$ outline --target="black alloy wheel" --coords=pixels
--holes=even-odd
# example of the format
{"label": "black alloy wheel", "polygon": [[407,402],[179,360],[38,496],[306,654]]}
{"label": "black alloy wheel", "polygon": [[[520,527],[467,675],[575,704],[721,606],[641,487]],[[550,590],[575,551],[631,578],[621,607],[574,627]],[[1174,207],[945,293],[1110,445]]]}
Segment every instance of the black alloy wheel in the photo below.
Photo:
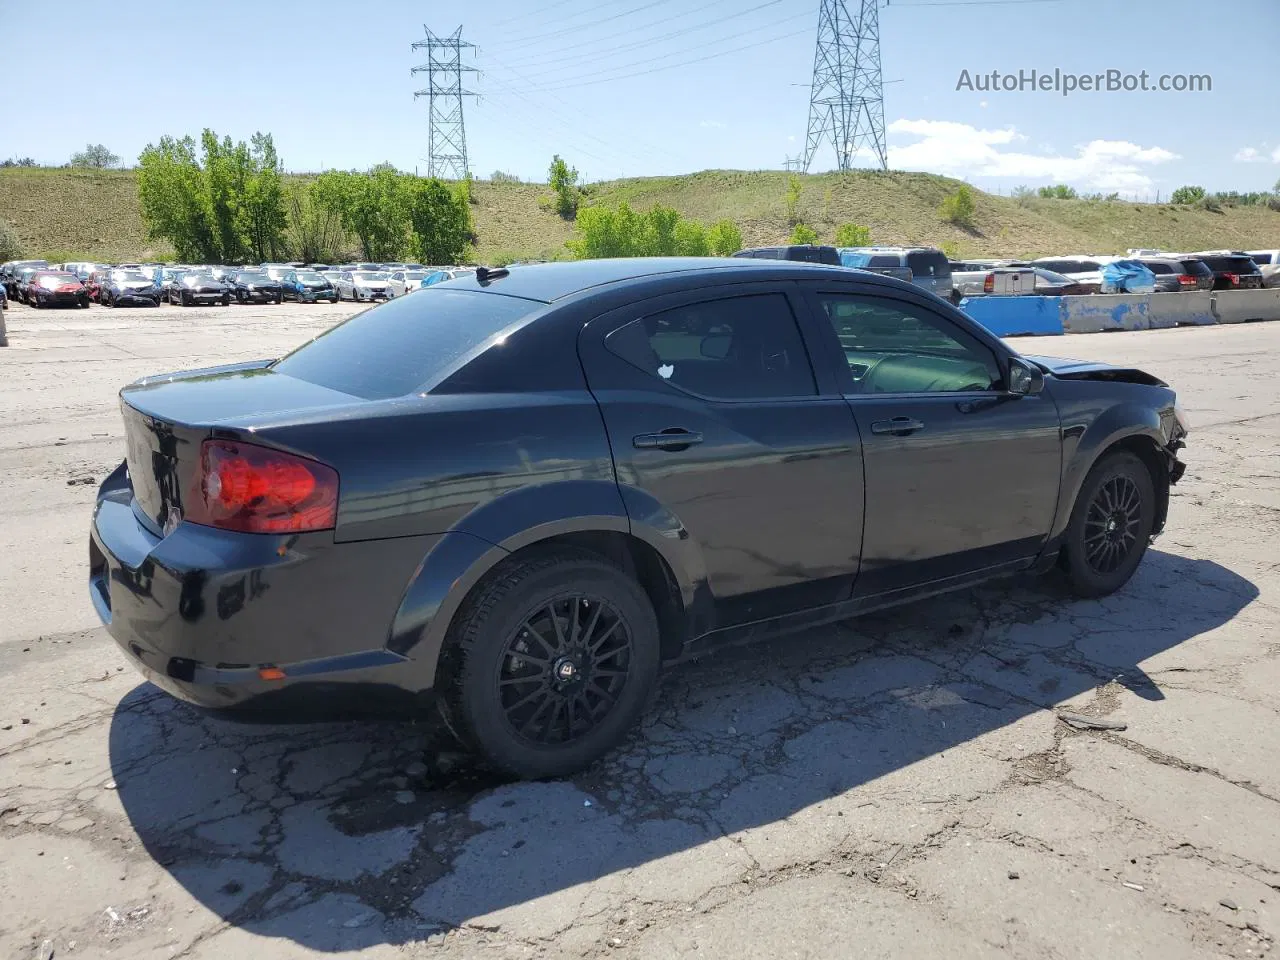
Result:
{"label": "black alloy wheel", "polygon": [[657,620],[648,597],[635,579],[600,555],[577,549],[555,548],[523,553],[504,561],[470,593],[454,619],[442,658],[441,706],[452,730],[502,772],[529,780],[562,776],[582,769],[618,743],[639,716],[656,681],[661,658]]}
{"label": "black alloy wheel", "polygon": [[602,599],[574,593],[551,601],[525,619],[506,643],[495,677],[504,714],[515,735],[536,743],[558,744],[568,742],[593,729],[617,702],[630,673],[633,656],[631,635],[617,609]]}
{"label": "black alloy wheel", "polygon": [[1118,475],[1110,478],[1100,486],[1088,508],[1084,526],[1084,545],[1086,561],[1093,570],[1104,575],[1111,573],[1120,566],[1137,543],[1137,534],[1141,519],[1141,495],[1135,482],[1128,476]]}
{"label": "black alloy wheel", "polygon": [[1155,490],[1151,473],[1145,463],[1132,453],[1122,451],[1107,455],[1093,467],[1082,485],[1067,529],[1063,561],[1072,589],[1083,597],[1097,597],[1113,593],[1130,579],[1144,555],[1150,540],[1155,518]]}

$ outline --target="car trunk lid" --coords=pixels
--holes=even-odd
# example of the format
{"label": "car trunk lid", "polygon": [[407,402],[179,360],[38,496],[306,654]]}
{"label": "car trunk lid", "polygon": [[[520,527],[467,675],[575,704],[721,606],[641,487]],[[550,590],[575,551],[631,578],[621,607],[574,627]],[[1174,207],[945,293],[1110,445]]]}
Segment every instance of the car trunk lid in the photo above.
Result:
{"label": "car trunk lid", "polygon": [[121,390],[121,406],[126,435],[126,459],[137,511],[156,534],[169,530],[185,513],[184,500],[194,492],[199,481],[201,442],[216,433],[238,433],[233,422],[250,417],[259,424],[325,408],[346,406],[359,401],[347,394],[274,372],[263,361],[144,379]]}

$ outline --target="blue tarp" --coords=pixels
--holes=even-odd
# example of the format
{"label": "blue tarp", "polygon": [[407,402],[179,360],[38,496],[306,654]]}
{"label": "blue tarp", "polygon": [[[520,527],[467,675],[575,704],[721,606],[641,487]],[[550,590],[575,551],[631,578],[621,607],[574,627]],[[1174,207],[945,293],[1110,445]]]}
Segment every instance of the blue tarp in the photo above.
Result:
{"label": "blue tarp", "polygon": [[1141,294],[1149,294],[1155,292],[1155,277],[1151,270],[1139,261],[1133,260],[1118,260],[1103,266],[1101,293],[1106,294],[1124,293]]}

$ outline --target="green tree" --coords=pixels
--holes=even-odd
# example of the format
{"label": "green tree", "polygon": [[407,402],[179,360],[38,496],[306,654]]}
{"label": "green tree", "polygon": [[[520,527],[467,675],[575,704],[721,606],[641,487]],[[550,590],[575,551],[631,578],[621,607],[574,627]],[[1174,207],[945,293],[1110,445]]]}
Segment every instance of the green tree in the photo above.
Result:
{"label": "green tree", "polygon": [[1076,199],[1078,195],[1076,190],[1068,185],[1059,184],[1059,185],[1040,187],[1038,193],[1041,198],[1050,199]]}
{"label": "green tree", "polygon": [[118,166],[120,162],[120,157],[101,144],[88,144],[84,150],[75,153],[71,156],[70,165],[74,167],[109,168]]}
{"label": "green tree", "polygon": [[835,246],[840,247],[858,247],[871,245],[871,235],[869,227],[851,223],[841,225],[837,230],[835,237]]}
{"label": "green tree", "polygon": [[491,184],[517,184],[521,183],[520,178],[516,175],[499,170],[496,170],[490,175],[489,180]]}
{"label": "green tree", "polygon": [[15,231],[5,220],[0,219],[0,262],[21,258],[22,253],[21,243]]}
{"label": "green tree", "polygon": [[190,136],[179,139],[164,135],[157,145],[148,145],[140,155],[137,182],[140,207],[148,238],[152,240],[169,240],[180,260],[215,262],[222,261],[222,249],[212,225],[212,213],[207,183],[196,152],[196,141]]}
{"label": "green tree", "polygon": [[789,240],[790,244],[814,244],[818,242],[818,234],[814,229],[802,223],[795,224],[795,226]]}
{"label": "green tree", "polygon": [[285,204],[288,220],[285,235],[285,248],[290,259],[308,262],[334,263],[345,259],[347,235],[337,214],[315,202],[313,183],[295,180],[285,188]]}
{"label": "green tree", "polygon": [[1173,191],[1170,200],[1171,204],[1184,205],[1195,204],[1205,199],[1206,191],[1203,187],[1196,185],[1184,185]]}
{"label": "green tree", "polygon": [[401,187],[411,237],[410,250],[413,256],[424,263],[445,265],[459,263],[464,260],[473,237],[467,195],[463,188],[452,191],[437,178],[406,177]]}
{"label": "green tree", "polygon": [[794,226],[798,224],[798,206],[802,191],[802,183],[799,177],[793,174],[789,177],[787,190],[784,199],[788,223]]}
{"label": "green tree", "polygon": [[408,220],[401,175],[392,167],[384,163],[366,173],[339,171],[325,172],[314,183],[314,199],[320,206],[337,214],[346,230],[356,237],[363,259],[376,261],[397,259],[407,248],[409,243]]}
{"label": "green tree", "polygon": [[966,184],[961,184],[954,193],[945,198],[939,208],[939,215],[945,221],[961,227],[972,229],[974,225],[974,218],[976,211],[976,204],[970,187]]}
{"label": "green tree", "polygon": [[139,202],[150,239],[169,239],[180,259],[210,262],[235,262],[246,257],[266,259],[282,249],[287,221],[280,163],[269,134],[256,133],[248,144],[219,138],[207,128],[201,135],[199,156],[194,138],[162,137],[158,145],[148,145],[140,157],[138,179]]}
{"label": "green tree", "polygon": [[1036,196],[1036,192],[1025,185],[1020,185],[1011,191],[1011,197],[1020,206],[1025,207],[1030,206],[1031,202]]}
{"label": "green tree", "polygon": [[740,230],[732,220],[724,219],[712,225],[708,231],[708,240],[712,253],[719,256],[729,256],[743,248],[743,238]]}
{"label": "green tree", "polygon": [[573,219],[577,213],[580,193],[578,186],[578,170],[570,167],[557,153],[553,158],[549,170],[549,183],[555,194],[555,210],[565,220]]}

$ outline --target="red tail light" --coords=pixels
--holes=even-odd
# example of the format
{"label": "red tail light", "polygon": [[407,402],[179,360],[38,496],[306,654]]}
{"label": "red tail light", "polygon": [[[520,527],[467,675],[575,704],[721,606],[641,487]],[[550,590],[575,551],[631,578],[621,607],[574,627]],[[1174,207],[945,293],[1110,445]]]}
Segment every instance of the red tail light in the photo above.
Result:
{"label": "red tail light", "polygon": [[1238,285],[1240,281],[1240,276],[1237,274],[1228,272],[1223,274],[1223,276],[1227,281],[1233,285]]}
{"label": "red tail light", "polygon": [[252,533],[294,533],[330,529],[336,525],[339,479],[336,471],[316,461],[253,444],[222,440],[205,440],[201,448],[199,477],[185,519],[217,528]]}
{"label": "red tail light", "polygon": [[1183,286],[1194,286],[1197,282],[1194,276],[1184,274],[1179,276],[1178,279],[1179,284]]}
{"label": "red tail light", "polygon": [[994,273],[990,273],[985,276],[983,284],[983,291],[986,295],[994,292]]}

